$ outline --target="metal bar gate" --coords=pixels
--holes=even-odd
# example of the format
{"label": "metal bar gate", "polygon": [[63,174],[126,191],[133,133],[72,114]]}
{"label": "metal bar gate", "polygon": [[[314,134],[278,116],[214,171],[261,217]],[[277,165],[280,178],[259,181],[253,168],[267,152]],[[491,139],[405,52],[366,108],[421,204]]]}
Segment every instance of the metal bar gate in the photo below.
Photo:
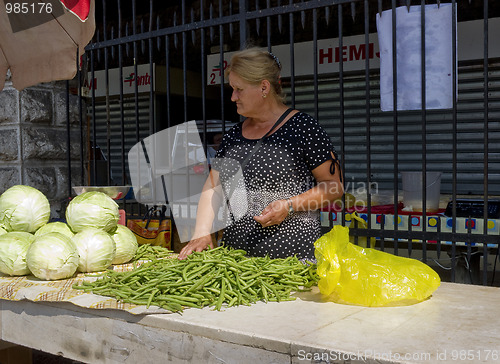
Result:
{"label": "metal bar gate", "polygon": [[[499,26],[500,5],[493,1],[446,2],[452,6],[452,65],[453,103],[447,110],[426,110],[426,18],[425,5],[445,6],[441,1],[351,0],[169,1],[103,0],[96,10],[97,31],[83,58],[85,66],[79,77],[79,88],[86,101],[80,107],[82,181],[72,183],[118,185],[130,184],[127,166],[127,150],[143,138],[165,128],[190,120],[198,120],[206,149],[215,130],[222,132],[239,118],[230,102],[230,92],[225,84],[223,69],[232,52],[251,44],[277,52],[288,73],[282,77],[289,105],[310,113],[327,129],[342,160],[345,179],[358,189],[364,188],[355,205],[364,207],[357,212],[365,219],[367,227],[363,229],[350,219],[349,199],[344,196],[341,211],[323,211],[325,230],[337,223],[348,225],[357,237],[376,237],[378,249],[420,259],[436,268],[444,280],[487,285],[494,285],[499,246],[500,205],[495,197],[500,193],[500,53],[488,34]],[[403,76],[393,67],[393,110],[380,111],[380,56],[376,51],[377,35],[376,18],[391,9],[392,39],[397,39],[397,10],[401,6],[421,13],[421,109],[412,111],[398,110],[397,80]],[[436,214],[427,211],[427,173],[423,173],[422,212],[401,212],[401,173],[409,170],[442,172],[441,194],[448,197],[447,211]],[[379,213],[377,200],[384,195],[376,189],[391,191],[385,196],[393,207],[390,213]],[[133,214],[141,213],[141,206],[124,199],[124,209]],[[480,38],[469,44],[465,39],[470,28],[478,27]],[[398,65],[396,42],[392,42],[392,65]],[[461,58],[460,49],[472,55],[474,46],[479,49],[475,57]],[[473,196],[474,210],[464,199]]]}

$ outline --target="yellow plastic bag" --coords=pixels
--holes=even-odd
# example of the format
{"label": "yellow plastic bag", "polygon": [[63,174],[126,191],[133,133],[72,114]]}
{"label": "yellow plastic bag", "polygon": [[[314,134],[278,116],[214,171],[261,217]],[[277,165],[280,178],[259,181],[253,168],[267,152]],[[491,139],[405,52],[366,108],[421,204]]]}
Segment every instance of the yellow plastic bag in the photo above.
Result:
{"label": "yellow plastic bag", "polygon": [[334,302],[347,304],[376,307],[381,306],[395,306],[408,305],[420,302],[430,297],[440,284],[440,279],[437,273],[427,265],[417,260],[398,256],[370,248],[363,248],[349,242],[349,228],[337,225],[315,242],[315,253],[317,261],[317,272],[320,278],[318,285],[320,292]]}

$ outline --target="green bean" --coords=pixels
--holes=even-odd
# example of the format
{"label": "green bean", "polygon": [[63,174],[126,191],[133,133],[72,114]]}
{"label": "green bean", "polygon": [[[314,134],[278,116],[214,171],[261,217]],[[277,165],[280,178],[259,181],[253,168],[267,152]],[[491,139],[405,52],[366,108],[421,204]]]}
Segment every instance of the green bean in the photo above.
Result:
{"label": "green bean", "polygon": [[249,305],[258,301],[286,301],[294,298],[289,296],[292,291],[306,290],[317,283],[319,278],[316,272],[316,266],[310,262],[306,264],[301,263],[297,257],[290,257],[283,259],[272,259],[268,257],[247,257],[245,251],[229,249],[222,246],[217,248],[191,254],[185,260],[171,259],[162,259],[166,254],[173,255],[166,248],[142,245],[138,249],[135,259],[150,259],[141,264],[135,260],[132,271],[121,272],[110,270],[94,276],[96,280],[92,282],[83,280],[74,285],[75,289],[113,297],[120,301],[149,306],[154,305],[175,312],[182,312],[184,307],[200,307],[211,306],[218,310],[236,305]]}
{"label": "green bean", "polygon": [[146,307],[149,308],[151,304],[151,302],[152,302],[155,295],[155,294],[159,292],[159,289],[154,289],[150,294],[150,295],[147,302]]}
{"label": "green bean", "polygon": [[216,310],[220,311],[224,298],[226,286],[225,285],[225,280],[222,280],[222,285],[221,289],[220,296],[215,307]]}
{"label": "green bean", "polygon": [[254,279],[255,280],[250,280],[243,285],[241,286],[241,290],[243,291],[247,291],[251,286],[255,284],[256,280]]}
{"label": "green bean", "polygon": [[278,292],[274,286],[265,282],[266,281],[262,281],[263,286],[267,288],[267,289],[272,291],[274,295],[274,296],[279,303],[280,299]]}
{"label": "green bean", "polygon": [[233,297],[229,302],[227,306],[228,308],[234,306],[238,300],[238,297]]}
{"label": "green bean", "polygon": [[261,282],[261,290],[263,294],[264,298],[264,300],[265,302],[269,301],[269,296],[268,298],[267,290],[264,284],[261,279],[260,284]]}
{"label": "green bean", "polygon": [[183,307],[202,308],[201,304],[194,303],[189,301],[185,301],[179,300],[172,298],[164,302],[179,304],[182,308]]}
{"label": "green bean", "polygon": [[182,312],[183,308],[182,304],[176,302],[172,302],[170,301],[168,302],[159,302],[159,307],[165,308],[166,309],[172,312]]}
{"label": "green bean", "polygon": [[237,274],[235,277],[236,283],[237,288],[238,286],[238,292],[242,293],[243,294],[247,295],[247,293],[243,290],[242,283],[240,280],[240,278]]}
{"label": "green bean", "polygon": [[212,273],[210,274],[205,276],[199,280],[194,284],[185,292],[186,294],[191,292],[194,291],[205,283],[212,279],[215,274],[216,273]]}
{"label": "green bean", "polygon": [[182,271],[182,278],[186,281],[188,281],[187,275],[187,271],[197,265],[196,264],[195,262],[189,262],[189,263],[185,265],[184,269]]}
{"label": "green bean", "polygon": [[269,301],[272,302],[291,301],[297,300],[296,299],[296,297],[282,297],[279,299],[272,297],[274,298],[270,298]]}
{"label": "green bean", "polygon": [[244,280],[251,280],[256,278],[262,275],[264,273],[261,271],[256,273],[255,273],[251,275],[243,275],[240,277]]}
{"label": "green bean", "polygon": [[168,257],[171,256],[173,252],[166,248],[160,246],[156,246],[148,244],[141,244],[138,248],[135,256],[132,260],[135,262],[141,260],[149,260]]}
{"label": "green bean", "polygon": [[247,287],[247,289],[253,296],[257,296],[257,294],[251,287]]}
{"label": "green bean", "polygon": [[188,275],[186,280],[191,280],[195,277],[204,273],[208,270],[212,268],[213,267],[209,264],[206,264],[206,261],[204,267],[203,265],[195,269],[191,272]]}
{"label": "green bean", "polygon": [[230,276],[230,274],[227,269],[224,272],[225,277],[227,280],[230,287],[232,287],[232,285],[236,286],[237,285],[235,280]]}

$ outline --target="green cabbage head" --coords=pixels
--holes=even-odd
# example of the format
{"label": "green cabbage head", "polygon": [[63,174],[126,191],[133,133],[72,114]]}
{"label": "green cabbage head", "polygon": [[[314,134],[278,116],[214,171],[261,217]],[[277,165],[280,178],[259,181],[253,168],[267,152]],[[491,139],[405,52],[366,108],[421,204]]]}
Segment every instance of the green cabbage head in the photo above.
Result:
{"label": "green cabbage head", "polygon": [[33,234],[25,232],[7,232],[7,233],[0,235],[0,272],[12,276],[20,276],[29,274],[30,272],[26,262],[26,257],[28,249],[36,237]]}
{"label": "green cabbage head", "polygon": [[113,233],[111,235],[116,244],[116,252],[115,257],[112,262],[112,264],[123,264],[129,262],[136,254],[138,248],[138,244],[137,239],[133,232],[130,229],[123,225],[118,225],[117,230]]}
{"label": "green cabbage head", "polygon": [[74,236],[74,233],[66,223],[59,221],[55,221],[57,222],[51,222],[46,224],[41,227],[35,232],[35,236],[40,236],[50,232],[58,232],[71,238],[72,237]]}
{"label": "green cabbage head", "polygon": [[107,232],[115,232],[119,218],[119,213],[118,204],[110,197],[104,193],[96,191],[89,191],[77,196],[71,200],[66,210],[66,220],[71,230],[77,233],[88,227],[93,227],[101,229]]}
{"label": "green cabbage head", "polygon": [[50,218],[50,205],[48,200],[44,194],[37,189],[29,186],[21,185],[15,185],[6,190],[0,197],[0,225],[3,225],[7,231],[23,231],[33,233],[39,228],[47,223]]}
{"label": "green cabbage head", "polygon": [[73,241],[67,236],[57,232],[52,232],[36,237],[30,246],[27,253],[26,259],[28,267],[32,274],[36,277],[43,280],[55,280],[69,278],[76,272],[79,261],[79,257],[77,248]]}
{"label": "green cabbage head", "polygon": [[80,258],[78,268],[79,271],[84,272],[96,272],[105,270],[106,268],[110,266],[115,256],[116,249],[116,245],[111,235],[103,230],[92,227],[87,227],[75,234],[72,239],[77,247]]}

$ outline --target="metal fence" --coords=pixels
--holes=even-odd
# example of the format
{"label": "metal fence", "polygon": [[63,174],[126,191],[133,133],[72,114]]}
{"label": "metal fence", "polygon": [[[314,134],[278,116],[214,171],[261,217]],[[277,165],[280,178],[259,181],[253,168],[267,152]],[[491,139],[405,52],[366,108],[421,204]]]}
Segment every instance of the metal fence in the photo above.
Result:
{"label": "metal fence", "polygon": [[[358,214],[367,222],[364,228],[351,221],[351,211],[344,196],[342,211],[323,212],[325,230],[337,223],[350,226],[352,233],[359,237],[376,237],[378,249],[416,258],[434,266],[446,280],[487,285],[493,284],[498,257],[500,206],[495,196],[500,194],[500,54],[488,34],[498,27],[500,4],[490,1],[449,2],[320,0],[300,1],[161,1],[103,1],[96,11],[97,32],[84,57],[86,68],[79,79],[81,92],[87,97],[88,109],[81,112],[81,154],[82,184],[126,185],[130,183],[127,167],[127,150],[143,138],[165,128],[193,119],[198,121],[205,147],[213,133],[223,130],[240,119],[230,101],[230,91],[225,84],[222,70],[231,53],[250,44],[266,48],[279,55],[286,71],[282,81],[289,105],[315,116],[329,133],[342,161],[345,176],[360,207]],[[392,110],[381,111],[381,88],[376,18],[390,13],[393,39],[404,36],[397,33],[397,7],[420,11],[420,34],[426,34],[425,5],[442,6],[451,4],[451,65],[452,105],[444,109],[398,110],[397,81],[403,77],[393,66]],[[421,194],[423,213],[401,211],[402,172],[413,170],[442,172],[441,209],[438,214],[425,211],[428,204],[425,173]],[[420,48],[421,105],[426,105],[426,41],[424,36]],[[123,208],[133,215],[143,211],[132,201],[123,200]],[[471,42],[462,39],[473,29],[480,37]],[[398,64],[396,42],[392,42],[392,61],[394,65]],[[380,210],[380,198],[386,198],[385,211]]]}

